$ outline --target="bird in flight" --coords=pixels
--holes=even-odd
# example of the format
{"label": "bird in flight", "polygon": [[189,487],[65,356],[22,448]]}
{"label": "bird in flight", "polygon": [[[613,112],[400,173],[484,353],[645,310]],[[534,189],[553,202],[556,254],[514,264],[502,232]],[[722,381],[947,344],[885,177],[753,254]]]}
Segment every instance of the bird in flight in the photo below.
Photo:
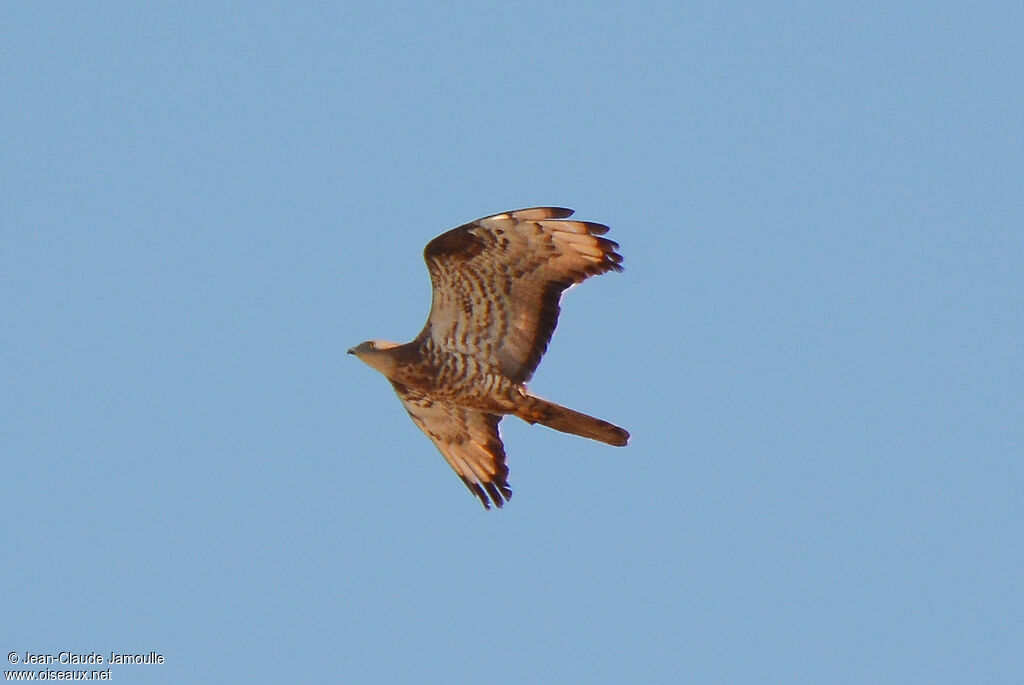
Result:
{"label": "bird in flight", "polygon": [[606,225],[569,219],[574,210],[554,207],[538,207],[511,211],[485,217],[445,232],[428,243],[423,253],[432,283],[432,306],[425,326],[412,342],[400,344],[379,340],[366,341],[347,351],[386,376],[415,424],[432,440],[446,460],[487,510],[493,504],[500,508],[512,496],[498,424],[505,415],[617,446],[626,446],[630,434],[618,426],[531,395],[525,385],[536,369],[556,327],[562,292],[592,275],[622,270],[618,244],[601,236],[609,230]]}

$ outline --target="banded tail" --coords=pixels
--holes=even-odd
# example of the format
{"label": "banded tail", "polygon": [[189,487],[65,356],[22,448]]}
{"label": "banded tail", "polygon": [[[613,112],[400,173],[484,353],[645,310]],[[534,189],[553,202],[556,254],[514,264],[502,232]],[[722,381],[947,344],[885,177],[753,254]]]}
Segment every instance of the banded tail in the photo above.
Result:
{"label": "banded tail", "polygon": [[559,431],[577,435],[616,446],[626,446],[630,434],[625,430],[610,423],[527,394],[522,405],[516,410],[515,415],[530,424],[538,423]]}

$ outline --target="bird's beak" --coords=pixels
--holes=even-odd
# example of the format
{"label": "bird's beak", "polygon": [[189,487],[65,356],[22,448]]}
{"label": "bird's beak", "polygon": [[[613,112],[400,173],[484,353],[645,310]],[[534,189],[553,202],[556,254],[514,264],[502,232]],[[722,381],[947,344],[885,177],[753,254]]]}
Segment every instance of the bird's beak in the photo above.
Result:
{"label": "bird's beak", "polygon": [[347,351],[348,354],[353,355],[355,354],[355,349],[353,348],[349,348]]}

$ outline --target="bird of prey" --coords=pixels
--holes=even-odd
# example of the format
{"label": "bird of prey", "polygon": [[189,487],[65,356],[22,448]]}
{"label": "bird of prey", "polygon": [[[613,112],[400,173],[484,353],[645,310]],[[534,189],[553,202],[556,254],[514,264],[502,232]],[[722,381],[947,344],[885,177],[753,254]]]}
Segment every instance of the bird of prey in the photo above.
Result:
{"label": "bird of prey", "polygon": [[378,340],[365,341],[347,351],[387,377],[415,424],[432,440],[446,460],[486,509],[502,506],[513,495],[507,481],[506,455],[497,428],[504,415],[512,414],[526,421],[617,446],[627,445],[629,432],[610,423],[561,406],[530,394],[525,385],[536,369],[557,324],[562,292],[592,275],[623,270],[617,243],[602,237],[609,228],[602,224],[567,219],[574,210],[554,207],[538,207],[511,211],[485,217],[445,232],[428,243],[423,253],[432,282],[432,305],[426,325],[412,342],[401,344]]}

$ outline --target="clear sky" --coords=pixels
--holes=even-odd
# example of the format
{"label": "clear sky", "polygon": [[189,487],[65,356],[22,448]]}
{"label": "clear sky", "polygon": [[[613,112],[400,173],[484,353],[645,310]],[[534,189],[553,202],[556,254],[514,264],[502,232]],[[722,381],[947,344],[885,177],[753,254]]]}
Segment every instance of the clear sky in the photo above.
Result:
{"label": "clear sky", "polygon": [[[165,665],[111,666],[113,682],[596,683],[1020,683],[1024,677],[1024,50],[1024,11],[1019,3],[211,3],[6,2],[0,10],[0,321],[0,504],[4,526],[0,574],[0,653],[162,653]],[[581,218],[609,224],[627,267],[568,292],[560,324],[531,390],[630,429],[633,441],[623,450],[508,419],[502,424],[515,496],[503,510],[485,512],[407,417],[385,379],[344,352],[367,337],[407,341],[421,329],[431,294],[420,251],[439,232],[482,215],[541,203],[574,207]]]}

